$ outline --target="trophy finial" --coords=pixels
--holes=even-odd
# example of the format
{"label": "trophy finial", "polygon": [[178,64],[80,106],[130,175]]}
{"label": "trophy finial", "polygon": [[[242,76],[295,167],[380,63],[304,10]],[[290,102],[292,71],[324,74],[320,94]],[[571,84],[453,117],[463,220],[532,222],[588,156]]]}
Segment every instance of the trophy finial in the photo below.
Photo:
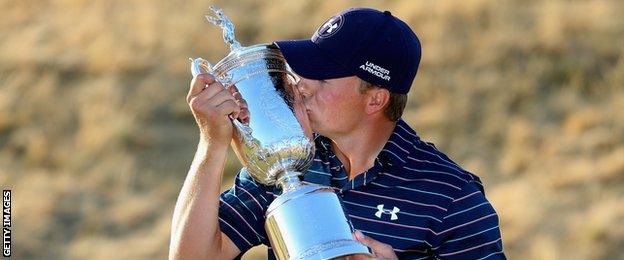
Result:
{"label": "trophy finial", "polygon": [[229,18],[223,14],[223,11],[219,7],[215,6],[208,7],[214,12],[214,16],[208,15],[205,16],[207,20],[213,24],[222,28],[223,32],[223,38],[226,43],[230,45],[230,50],[234,50],[240,48],[241,48],[241,44],[237,41],[236,41],[234,33],[235,27]]}

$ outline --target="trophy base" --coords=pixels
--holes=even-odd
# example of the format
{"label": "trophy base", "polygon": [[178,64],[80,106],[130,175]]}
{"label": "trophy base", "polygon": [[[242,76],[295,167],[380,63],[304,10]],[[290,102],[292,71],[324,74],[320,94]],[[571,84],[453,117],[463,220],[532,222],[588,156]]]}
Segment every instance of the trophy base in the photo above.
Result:
{"label": "trophy base", "polygon": [[295,256],[290,259],[349,259],[349,257],[354,255],[361,254],[365,255],[370,257],[371,255],[367,247],[358,242],[354,240],[344,241],[345,243],[341,245],[337,245],[331,242],[331,245],[327,245],[327,248],[310,249],[307,251],[302,253],[298,256]]}
{"label": "trophy base", "polygon": [[370,249],[353,238],[353,229],[345,213],[339,197],[330,188],[312,184],[304,184],[277,197],[269,207],[266,214],[265,228],[277,259],[334,259],[359,254],[371,256]]}

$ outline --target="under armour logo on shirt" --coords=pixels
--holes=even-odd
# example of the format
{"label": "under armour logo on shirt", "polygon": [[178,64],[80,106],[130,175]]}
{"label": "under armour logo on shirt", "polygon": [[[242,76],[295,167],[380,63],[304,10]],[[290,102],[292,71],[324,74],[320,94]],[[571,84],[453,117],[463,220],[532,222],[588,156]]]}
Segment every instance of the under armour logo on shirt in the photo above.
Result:
{"label": "under armour logo on shirt", "polygon": [[379,218],[383,217],[382,216],[382,214],[389,214],[391,215],[390,220],[394,220],[398,219],[397,213],[401,210],[395,206],[392,210],[386,209],[384,209],[384,204],[381,204],[377,205],[377,207],[378,211],[374,214]]}

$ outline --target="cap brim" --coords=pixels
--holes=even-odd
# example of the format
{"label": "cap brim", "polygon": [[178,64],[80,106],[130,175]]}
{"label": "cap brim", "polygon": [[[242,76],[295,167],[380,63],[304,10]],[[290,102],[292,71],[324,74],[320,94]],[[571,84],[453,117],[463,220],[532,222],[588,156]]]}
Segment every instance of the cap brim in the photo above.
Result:
{"label": "cap brim", "polygon": [[354,74],[350,72],[340,64],[329,58],[309,39],[299,40],[276,41],[275,44],[279,47],[287,62],[295,73],[305,78],[319,80],[353,76]]}

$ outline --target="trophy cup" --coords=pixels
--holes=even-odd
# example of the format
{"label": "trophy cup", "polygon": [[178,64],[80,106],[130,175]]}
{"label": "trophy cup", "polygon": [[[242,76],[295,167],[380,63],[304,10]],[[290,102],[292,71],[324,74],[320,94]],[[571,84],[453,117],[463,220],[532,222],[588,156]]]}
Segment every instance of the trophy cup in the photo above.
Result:
{"label": "trophy cup", "polygon": [[277,259],[326,259],[345,258],[351,255],[360,254],[371,255],[368,248],[352,237],[353,228],[345,212],[340,199],[331,188],[314,184],[302,183],[299,178],[309,167],[314,155],[314,144],[306,113],[295,85],[297,76],[292,72],[278,48],[273,44],[265,44],[243,47],[234,39],[234,25],[217,7],[210,7],[216,16],[205,16],[210,22],[222,28],[224,41],[230,45],[231,52],[224,58],[213,66],[201,58],[191,59],[191,69],[193,76],[202,73],[210,73],[223,85],[227,88],[235,86],[247,104],[249,116],[244,122],[231,117],[234,128],[234,138],[232,146],[242,164],[257,182],[270,186],[278,186],[282,192],[269,206],[266,213],[265,229]]}

